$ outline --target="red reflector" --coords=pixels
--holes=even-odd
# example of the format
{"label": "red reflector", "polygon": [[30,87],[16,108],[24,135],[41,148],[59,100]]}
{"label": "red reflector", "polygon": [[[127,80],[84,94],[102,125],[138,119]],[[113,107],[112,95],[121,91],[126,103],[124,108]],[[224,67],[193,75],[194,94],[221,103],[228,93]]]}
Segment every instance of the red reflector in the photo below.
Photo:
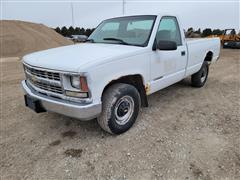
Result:
{"label": "red reflector", "polygon": [[87,81],[85,77],[80,77],[81,90],[84,92],[88,92],[88,88]]}

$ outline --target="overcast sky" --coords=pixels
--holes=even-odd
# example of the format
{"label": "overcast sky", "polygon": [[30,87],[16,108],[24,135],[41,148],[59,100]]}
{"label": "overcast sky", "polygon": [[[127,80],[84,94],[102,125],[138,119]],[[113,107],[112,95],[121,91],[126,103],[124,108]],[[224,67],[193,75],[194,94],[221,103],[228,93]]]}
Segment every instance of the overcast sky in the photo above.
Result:
{"label": "overcast sky", "polygon": [[[104,19],[112,17],[121,16],[123,11],[122,0],[90,0],[86,1],[54,0],[37,0],[33,1],[27,0],[23,1],[19,0],[11,1],[13,0],[1,0],[1,19],[21,20],[44,24],[51,27],[62,26],[68,26],[72,25],[71,1],[72,2],[74,15],[74,25],[87,28],[95,27]],[[240,4],[239,0],[191,0],[147,0],[125,0],[125,15],[138,14],[146,14],[166,12],[173,13],[179,15],[182,21],[184,28],[192,27],[197,28],[207,28],[205,27],[225,29],[226,28],[235,28],[239,30],[240,22],[239,24],[240,18]]]}

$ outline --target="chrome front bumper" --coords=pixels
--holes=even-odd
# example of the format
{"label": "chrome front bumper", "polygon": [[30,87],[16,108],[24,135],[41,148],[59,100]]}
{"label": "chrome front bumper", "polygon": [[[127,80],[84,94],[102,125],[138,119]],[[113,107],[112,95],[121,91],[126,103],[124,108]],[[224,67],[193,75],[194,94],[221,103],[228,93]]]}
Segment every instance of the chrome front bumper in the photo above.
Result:
{"label": "chrome front bumper", "polygon": [[25,94],[37,100],[39,100],[43,108],[48,111],[54,112],[82,120],[90,120],[97,117],[101,112],[102,110],[102,105],[100,104],[78,104],[74,102],[74,103],[63,101],[65,100],[57,100],[50,97],[44,97],[39,95],[35,92],[32,91],[28,86],[25,80],[22,81],[22,86],[24,90]]}

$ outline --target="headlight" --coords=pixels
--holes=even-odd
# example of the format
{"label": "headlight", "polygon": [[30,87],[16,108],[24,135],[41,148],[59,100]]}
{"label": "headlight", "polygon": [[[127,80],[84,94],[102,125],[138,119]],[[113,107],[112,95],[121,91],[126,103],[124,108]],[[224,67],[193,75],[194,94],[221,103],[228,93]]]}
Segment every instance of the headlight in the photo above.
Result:
{"label": "headlight", "polygon": [[80,77],[78,76],[71,76],[70,79],[72,87],[79,89],[80,89]]}
{"label": "headlight", "polygon": [[68,89],[65,91],[67,96],[77,97],[82,98],[87,98],[89,95],[89,91],[87,82],[87,78],[84,76],[80,76],[72,75],[74,76],[70,76],[70,82],[72,87],[76,89],[74,90]]}

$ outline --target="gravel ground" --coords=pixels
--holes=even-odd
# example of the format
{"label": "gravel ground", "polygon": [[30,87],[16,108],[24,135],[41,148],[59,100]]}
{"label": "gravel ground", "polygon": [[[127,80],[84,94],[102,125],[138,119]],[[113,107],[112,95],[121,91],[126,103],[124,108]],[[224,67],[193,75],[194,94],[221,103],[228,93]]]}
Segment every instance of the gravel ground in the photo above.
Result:
{"label": "gravel ground", "polygon": [[54,179],[58,180],[65,179],[172,179],[240,179],[240,101],[240,75],[239,70],[240,50],[222,50],[221,58],[218,63],[210,67],[210,73],[206,86],[200,89],[192,88],[189,84],[189,78],[183,81],[154,94],[149,97],[150,107],[142,109],[138,119],[134,126],[127,133],[117,136],[112,136],[102,131],[95,120],[86,122],[82,122],[74,119],[53,113],[36,114],[24,106],[23,97],[20,82],[24,78],[21,63],[15,58],[1,60],[1,104],[0,149],[0,171],[1,179],[34,179],[49,180]]}

